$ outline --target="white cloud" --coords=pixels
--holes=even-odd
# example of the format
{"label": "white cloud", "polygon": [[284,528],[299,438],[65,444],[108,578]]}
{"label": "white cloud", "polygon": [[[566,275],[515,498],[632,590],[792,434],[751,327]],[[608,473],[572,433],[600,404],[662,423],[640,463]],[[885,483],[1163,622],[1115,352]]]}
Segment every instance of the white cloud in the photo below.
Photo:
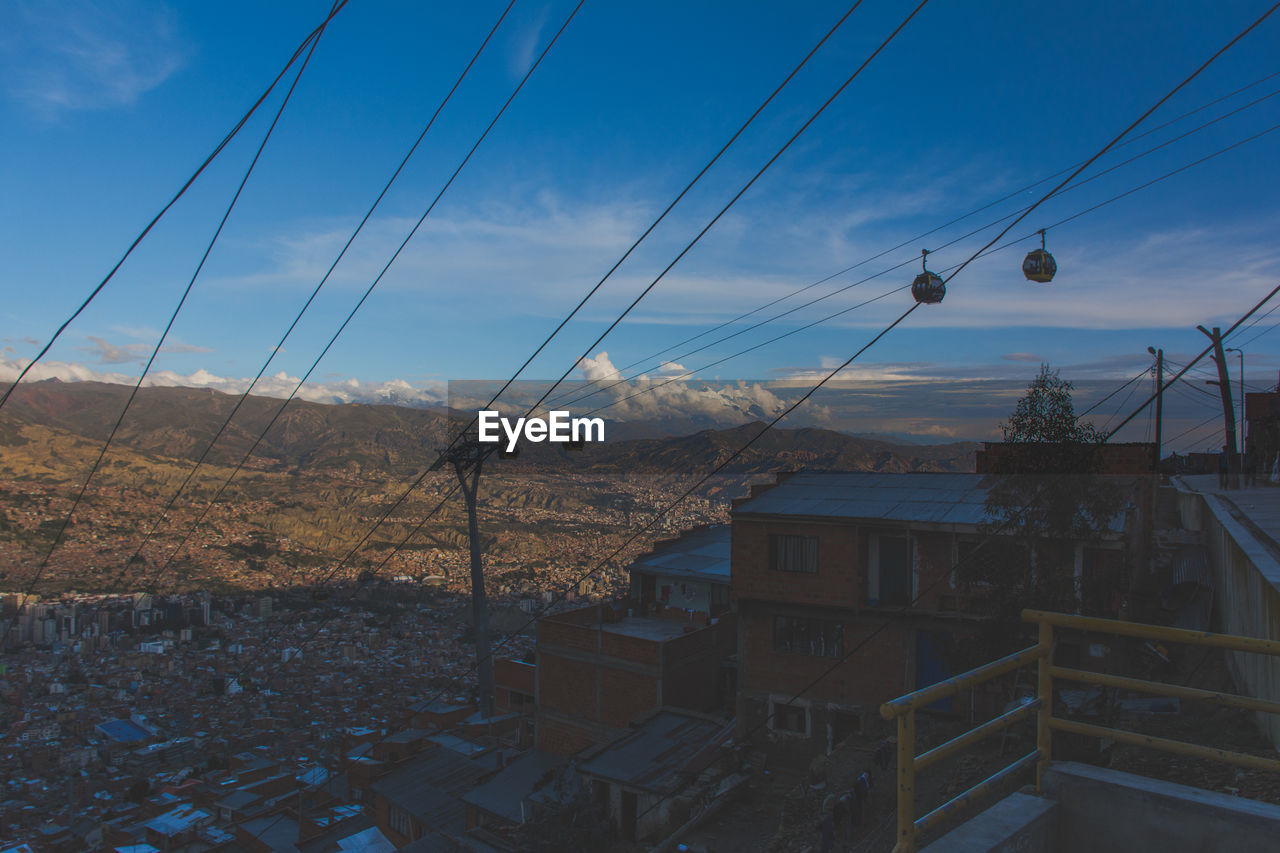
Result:
{"label": "white cloud", "polygon": [[[296,395],[300,399],[322,403],[365,403],[419,406],[440,404],[447,399],[446,383],[434,379],[412,384],[400,378],[379,382],[348,379],[327,382],[307,382]],[[202,368],[188,374],[165,370],[156,371],[148,375],[144,383],[147,387],[186,387],[205,388],[233,395],[242,394],[249,386],[252,379],[220,376]],[[111,371],[101,371],[80,363],[51,361],[37,363],[23,382],[55,379],[66,382],[93,381],[131,385],[137,382],[137,375]],[[253,390],[254,395],[281,398],[287,397],[298,384],[299,379],[282,371],[258,380]],[[28,363],[29,359],[0,358],[0,382],[13,382]]]}
{"label": "white cloud", "polygon": [[[119,364],[144,361],[154,349],[154,343],[141,342],[122,344],[114,344],[100,337],[89,335],[85,337],[91,342],[92,346],[79,347],[81,351],[91,353],[98,364]],[[171,336],[161,348],[161,352],[183,354],[202,354],[214,352],[209,348],[185,343]],[[151,336],[156,337],[158,332]]]}
{"label": "white cloud", "polygon": [[[575,303],[642,231],[649,214],[644,204],[626,198],[605,203],[566,205],[553,194],[543,192],[507,203],[491,204],[447,214],[435,214],[424,223],[379,284],[379,292],[429,292],[436,303],[466,302],[480,292],[486,295],[486,310],[512,310],[536,315],[558,313]],[[310,291],[325,276],[358,220],[344,220],[324,223],[298,223],[261,241],[256,248],[262,253],[253,273],[215,280],[227,289],[287,288]],[[330,277],[325,289],[363,290],[375,279],[417,221],[417,217],[372,217]],[[591,305],[612,307],[613,291],[634,287],[633,280],[619,274]]]}
{"label": "white cloud", "polygon": [[120,364],[141,360],[152,348],[142,343],[121,345],[112,344],[99,337],[93,336],[87,336],[88,340],[92,342],[92,346],[79,348],[83,351],[89,352],[95,355],[98,364]]}
{"label": "white cloud", "polygon": [[190,354],[205,354],[215,352],[211,348],[185,343],[178,340],[170,336],[160,351],[167,353]]}
{"label": "white cloud", "polygon": [[534,23],[519,33],[514,39],[509,59],[509,70],[513,78],[518,79],[524,76],[534,62],[540,39],[541,34],[547,20],[548,10],[544,8]]}
{"label": "white cloud", "polygon": [[[597,393],[581,405],[600,409],[603,416],[618,420],[643,420],[673,418],[704,418],[722,424],[738,424],[748,420],[771,418],[784,409],[786,403],[762,384],[742,381],[718,384],[682,379],[683,370],[657,376],[640,375],[628,381],[621,381],[622,375],[612,363],[606,351],[601,351],[595,356],[584,359],[578,364],[584,379],[598,382]],[[681,368],[668,362],[672,368]]]}
{"label": "white cloud", "polygon": [[96,109],[134,104],[139,97],[162,84],[183,66],[183,51],[175,34],[174,15],[164,4],[119,0],[110,2],[9,0],[0,16],[0,29],[8,34],[0,38],[0,66],[9,96],[49,116],[67,110]]}
{"label": "white cloud", "polygon": [[[1264,293],[1280,267],[1280,253],[1264,237],[1276,223],[1258,222],[1251,225],[1115,232],[1100,229],[1068,241],[1065,230],[1053,244],[1060,271],[1052,285],[1032,285],[1022,278],[1019,259],[1030,240],[976,261],[949,284],[945,303],[915,313],[908,322],[913,327],[991,328],[1038,326],[1074,329],[1129,329],[1139,317],[1144,327],[1184,327],[1225,315],[1224,293],[1241,294],[1240,307],[1253,295]],[[885,249],[920,225],[889,223],[861,234],[831,225],[829,212],[821,204],[809,210],[747,208],[736,216],[737,230],[716,228],[631,314],[625,324],[715,325],[771,300],[781,301],[745,321],[758,323],[821,296],[823,300],[780,319],[773,328],[788,329],[843,311],[822,325],[838,327],[880,327],[911,301],[902,288],[918,270],[918,248],[905,247],[819,285],[815,282]],[[430,218],[380,286],[384,291],[429,291],[445,307],[485,292],[489,309],[528,316],[562,316],[648,225],[654,206],[631,198],[598,202],[576,201],[543,192]],[[315,286],[347,238],[350,222],[328,227],[301,226],[264,244],[268,257],[258,272],[223,283],[239,286]],[[693,223],[676,212],[585,307],[582,320],[610,319],[638,293],[679,249]],[[333,276],[335,286],[367,286],[414,222],[412,218],[374,218]],[[930,256],[930,268],[942,271],[968,257],[993,232],[984,232]],[[858,214],[870,220],[897,213],[891,205],[869,205]],[[889,293],[866,307],[850,307]]]}

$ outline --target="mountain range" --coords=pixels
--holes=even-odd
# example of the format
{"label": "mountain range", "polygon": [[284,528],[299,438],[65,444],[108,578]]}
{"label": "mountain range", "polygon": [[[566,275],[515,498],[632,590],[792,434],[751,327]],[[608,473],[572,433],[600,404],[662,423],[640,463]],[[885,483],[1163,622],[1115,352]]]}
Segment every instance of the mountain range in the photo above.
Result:
{"label": "mountain range", "polygon": [[[251,468],[303,472],[338,471],[358,475],[404,477],[420,472],[446,443],[446,430],[459,416],[445,410],[369,404],[324,404],[294,400],[279,414],[283,400],[249,396],[206,457],[209,464],[236,464],[260,436]],[[806,468],[891,471],[971,471],[976,442],[929,445],[906,443],[815,428],[773,428],[754,441],[726,470],[734,473]],[[647,471],[701,473],[720,463],[762,430],[763,421],[725,429],[704,429],[684,435],[644,437],[638,424],[606,424],[606,437],[620,433],[631,437],[611,439],[576,452],[551,444],[524,444],[521,455],[507,464],[512,471],[544,472],[556,469],[619,473]],[[141,388],[112,443],[137,452],[177,460],[194,460],[203,455],[239,398],[208,390],[176,387]],[[62,430],[93,442],[104,442],[129,396],[129,387],[95,382],[64,383],[54,380],[21,385],[0,414],[0,425],[25,424]]]}

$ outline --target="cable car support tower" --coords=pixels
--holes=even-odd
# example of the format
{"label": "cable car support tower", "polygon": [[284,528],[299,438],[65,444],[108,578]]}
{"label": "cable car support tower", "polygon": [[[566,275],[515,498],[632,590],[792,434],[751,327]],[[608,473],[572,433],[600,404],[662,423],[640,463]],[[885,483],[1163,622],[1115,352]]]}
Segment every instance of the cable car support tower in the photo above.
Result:
{"label": "cable car support tower", "polygon": [[438,470],[446,464],[453,464],[467,506],[470,555],[471,589],[474,640],[476,649],[477,673],[480,715],[486,723],[493,717],[493,666],[489,643],[488,623],[489,619],[484,583],[483,566],[476,508],[478,484],[484,460],[497,445],[481,443],[477,437],[469,436],[456,442],[450,447],[440,451],[440,456],[432,466],[432,470]]}

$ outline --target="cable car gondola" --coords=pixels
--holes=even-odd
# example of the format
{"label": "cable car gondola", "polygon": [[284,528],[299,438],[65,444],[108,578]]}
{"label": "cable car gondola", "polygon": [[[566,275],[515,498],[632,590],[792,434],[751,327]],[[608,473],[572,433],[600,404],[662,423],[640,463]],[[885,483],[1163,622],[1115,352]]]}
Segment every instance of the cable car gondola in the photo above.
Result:
{"label": "cable car gondola", "polygon": [[922,264],[923,272],[915,277],[911,287],[912,294],[917,303],[930,304],[936,304],[942,302],[946,291],[945,284],[942,278],[926,268],[928,249],[922,249]]}
{"label": "cable car gondola", "polygon": [[1045,229],[1039,231],[1042,244],[1039,249],[1035,249],[1028,253],[1022,264],[1022,270],[1027,280],[1042,283],[1049,283],[1054,277],[1057,270],[1056,262],[1052,255],[1045,250]]}

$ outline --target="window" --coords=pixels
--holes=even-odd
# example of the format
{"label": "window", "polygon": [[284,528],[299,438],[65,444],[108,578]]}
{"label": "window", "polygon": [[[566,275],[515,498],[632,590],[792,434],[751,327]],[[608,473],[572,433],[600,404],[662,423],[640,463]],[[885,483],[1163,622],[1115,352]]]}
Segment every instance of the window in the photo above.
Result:
{"label": "window", "polygon": [[872,605],[886,605],[909,606],[914,598],[914,574],[912,541],[907,537],[883,534],[871,536],[870,557],[870,568],[868,580],[868,597]]}
{"label": "window", "polygon": [[774,645],[775,651],[810,655],[820,657],[839,658],[843,656],[843,627],[840,621],[786,616],[775,616],[774,629]]}
{"label": "window", "polygon": [[773,730],[803,735],[808,735],[808,707],[803,705],[771,700],[769,725]]}
{"label": "window", "polygon": [[409,825],[408,814],[402,809],[396,806],[390,806],[389,822],[391,829],[402,834],[407,836],[409,832]]}
{"label": "window", "polygon": [[786,534],[774,534],[769,536],[770,560],[770,568],[778,571],[812,573],[817,573],[817,551],[818,537]]}
{"label": "window", "polygon": [[513,708],[521,708],[534,705],[534,696],[513,690],[508,690],[509,700],[509,705]]}

